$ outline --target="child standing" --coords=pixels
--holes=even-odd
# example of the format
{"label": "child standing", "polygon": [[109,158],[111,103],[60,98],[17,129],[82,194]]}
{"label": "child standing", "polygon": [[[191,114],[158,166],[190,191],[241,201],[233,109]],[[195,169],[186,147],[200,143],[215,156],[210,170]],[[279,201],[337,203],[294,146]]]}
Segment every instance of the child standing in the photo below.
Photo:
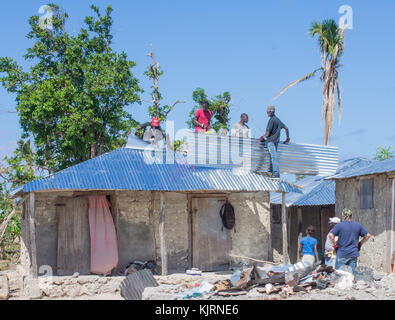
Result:
{"label": "child standing", "polygon": [[311,236],[315,233],[315,229],[311,224],[306,230],[306,236],[304,237],[300,240],[299,257],[300,258],[302,262],[307,262],[311,264],[312,265],[314,265],[314,263],[319,261],[317,247],[317,241],[318,240]]}

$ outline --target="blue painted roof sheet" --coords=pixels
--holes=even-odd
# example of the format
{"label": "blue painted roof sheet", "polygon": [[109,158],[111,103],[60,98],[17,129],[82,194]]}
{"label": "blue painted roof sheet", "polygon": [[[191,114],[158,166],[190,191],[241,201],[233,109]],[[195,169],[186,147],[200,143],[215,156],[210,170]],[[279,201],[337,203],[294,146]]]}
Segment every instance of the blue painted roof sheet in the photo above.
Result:
{"label": "blue painted roof sheet", "polygon": [[[301,206],[324,205],[328,205],[335,204],[335,181],[331,181],[325,180],[328,176],[308,176],[295,182],[298,186],[302,187],[302,194],[286,194],[286,206]],[[336,175],[353,169],[355,170],[363,168],[372,163],[372,161],[364,158],[353,158],[340,162]],[[271,204],[282,204],[282,196],[277,194],[271,194]]]}
{"label": "blue painted roof sheet", "polygon": [[142,190],[165,191],[255,191],[302,192],[298,188],[286,182],[265,177],[261,175],[241,170],[194,166],[187,164],[185,156],[179,153],[158,151],[154,152],[143,148],[132,148],[124,147],[68,168],[48,177],[32,181],[24,185],[20,191],[27,192],[43,190]]}
{"label": "blue painted roof sheet", "polygon": [[360,176],[374,174],[378,174],[387,172],[391,172],[395,171],[395,158],[391,158],[386,160],[380,161],[373,161],[369,164],[365,165],[364,167],[354,168],[338,173],[332,176],[328,177],[328,179],[342,179]]}

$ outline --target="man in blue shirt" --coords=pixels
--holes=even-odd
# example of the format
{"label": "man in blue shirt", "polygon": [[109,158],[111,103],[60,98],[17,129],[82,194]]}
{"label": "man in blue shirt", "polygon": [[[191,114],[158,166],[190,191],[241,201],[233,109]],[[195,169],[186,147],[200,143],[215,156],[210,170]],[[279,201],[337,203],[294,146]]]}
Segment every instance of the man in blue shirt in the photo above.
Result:
{"label": "man in blue shirt", "polygon": [[[370,237],[370,235],[366,229],[360,224],[356,222],[352,221],[352,211],[349,209],[344,209],[342,213],[343,222],[339,223],[333,228],[329,234],[330,241],[331,241],[333,246],[337,249],[336,264],[335,268],[340,269],[344,265],[351,269],[351,273],[354,274],[357,263],[358,258],[360,255],[360,249],[363,243],[365,243]],[[338,235],[338,240],[335,244],[334,237]],[[360,241],[360,237],[364,238]]]}
{"label": "man in blue shirt", "polygon": [[302,262],[307,262],[311,264],[312,265],[314,265],[314,263],[319,261],[317,247],[317,241],[318,240],[311,236],[315,233],[315,229],[311,224],[306,230],[306,236],[302,238],[301,239],[300,241],[299,256]]}

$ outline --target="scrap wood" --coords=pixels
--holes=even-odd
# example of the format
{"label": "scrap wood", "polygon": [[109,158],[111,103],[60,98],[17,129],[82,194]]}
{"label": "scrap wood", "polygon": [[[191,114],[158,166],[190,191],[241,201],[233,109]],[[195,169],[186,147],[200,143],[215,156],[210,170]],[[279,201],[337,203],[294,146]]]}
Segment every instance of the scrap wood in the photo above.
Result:
{"label": "scrap wood", "polygon": [[281,263],[277,263],[261,260],[260,260],[248,257],[235,255],[233,254],[229,254],[229,256],[236,258],[244,259],[254,261],[256,262],[270,264],[274,265],[278,265]]}
{"label": "scrap wood", "polygon": [[241,291],[243,290],[238,291],[228,290],[224,290],[222,291],[218,291],[216,294],[220,296],[234,296],[245,295],[248,293],[245,291]]}

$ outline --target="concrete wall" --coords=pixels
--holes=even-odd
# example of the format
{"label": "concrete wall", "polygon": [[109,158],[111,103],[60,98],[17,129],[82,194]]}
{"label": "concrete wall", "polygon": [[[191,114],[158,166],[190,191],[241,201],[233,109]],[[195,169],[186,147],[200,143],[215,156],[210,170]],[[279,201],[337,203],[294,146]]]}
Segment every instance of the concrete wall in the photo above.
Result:
{"label": "concrete wall", "polygon": [[[148,260],[155,259],[160,265],[159,218],[160,204],[159,193],[147,191],[116,191],[115,222],[117,228],[119,259],[117,271],[123,270],[132,260]],[[236,232],[232,229],[232,253],[259,259],[271,260],[271,253],[269,203],[269,193],[264,192],[256,193],[235,193],[230,195],[229,199],[235,209],[236,219]],[[189,217],[187,195],[174,192],[165,192],[166,213],[165,228],[168,259],[168,268],[170,272],[183,271],[188,268],[189,244]],[[58,235],[57,228],[56,205],[58,197],[73,197],[73,192],[40,192],[35,194],[36,240],[38,271],[41,266],[47,265],[51,267],[56,276],[57,260],[57,243]],[[22,264],[28,269],[30,264],[29,249],[25,244],[29,242],[29,233],[27,221],[23,221],[23,243],[24,249]],[[151,196],[155,201],[150,215]],[[235,259],[232,264],[240,264],[242,261]]]}
{"label": "concrete wall", "polygon": [[[119,268],[122,269],[134,260],[153,260],[156,254],[158,264],[160,261],[159,221],[160,207],[159,193],[155,192],[151,195],[151,191],[124,191],[117,193],[119,210],[118,227],[119,257]],[[188,266],[188,224],[187,195],[168,191],[165,195],[166,211],[165,226],[166,242],[168,258],[168,267],[169,271],[176,270],[185,270]],[[151,223],[149,214],[151,198],[153,196],[154,201],[152,223]]]}
{"label": "concrete wall", "polygon": [[358,264],[364,266],[372,268],[378,271],[386,272],[388,267],[387,246],[387,217],[388,213],[387,206],[387,188],[388,178],[384,175],[378,175],[374,177],[373,185],[374,195],[373,202],[375,207],[371,209],[360,209],[359,182],[357,178],[341,180],[336,180],[336,216],[341,217],[342,210],[345,208],[351,209],[353,213],[353,220],[362,224],[372,236],[368,242],[364,244],[361,250]]}
{"label": "concrete wall", "polygon": [[[236,220],[235,227],[232,231],[232,247],[231,254],[247,256],[253,258],[267,260],[265,261],[271,260],[271,246],[270,211],[269,192],[259,192],[257,193],[234,193],[230,195],[229,200],[234,207]],[[237,259],[233,259],[233,264],[239,265],[242,261]]]}

